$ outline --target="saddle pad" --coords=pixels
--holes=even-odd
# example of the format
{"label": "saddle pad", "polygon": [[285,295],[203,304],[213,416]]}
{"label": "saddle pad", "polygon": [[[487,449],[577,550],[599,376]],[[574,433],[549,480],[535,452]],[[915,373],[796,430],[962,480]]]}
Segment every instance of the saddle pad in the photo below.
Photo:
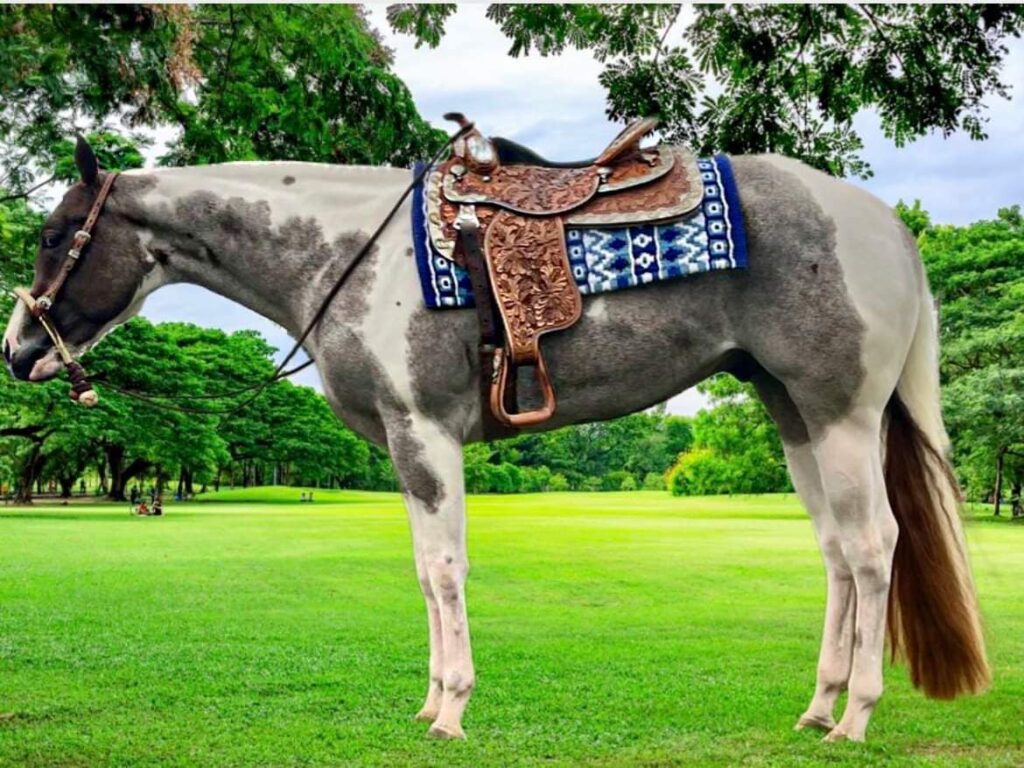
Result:
{"label": "saddle pad", "polygon": [[[731,166],[726,155],[717,155],[711,158],[697,160],[704,189],[702,204],[690,214],[672,221],[619,227],[566,227],[566,243],[574,279],[581,293],[587,296],[712,271],[747,267],[747,252],[742,216]],[[412,211],[414,251],[425,302],[430,309],[449,309],[474,307],[473,298],[468,272],[435,250],[427,224],[427,198],[421,183],[414,191]]]}

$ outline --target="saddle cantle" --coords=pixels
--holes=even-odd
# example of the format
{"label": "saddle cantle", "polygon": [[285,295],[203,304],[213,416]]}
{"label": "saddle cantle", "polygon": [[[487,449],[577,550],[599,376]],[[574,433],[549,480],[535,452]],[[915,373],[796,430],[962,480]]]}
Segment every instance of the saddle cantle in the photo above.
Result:
{"label": "saddle cantle", "polygon": [[[516,428],[538,425],[553,416],[557,402],[540,346],[542,335],[571,327],[580,318],[583,300],[573,278],[565,243],[565,225],[613,226],[670,220],[688,214],[702,202],[703,188],[695,157],[684,149],[664,146],[642,150],[639,142],[657,126],[657,121],[648,117],[628,125],[596,159],[587,163],[549,164],[524,147],[484,137],[474,128],[455,144],[450,157],[431,171],[424,186],[428,201],[427,227],[436,250],[468,271],[481,327],[480,358],[485,398],[495,419],[503,426]],[[532,367],[544,403],[534,410],[520,411],[516,396],[516,372],[521,367]],[[467,126],[464,116],[453,113],[445,116]]]}

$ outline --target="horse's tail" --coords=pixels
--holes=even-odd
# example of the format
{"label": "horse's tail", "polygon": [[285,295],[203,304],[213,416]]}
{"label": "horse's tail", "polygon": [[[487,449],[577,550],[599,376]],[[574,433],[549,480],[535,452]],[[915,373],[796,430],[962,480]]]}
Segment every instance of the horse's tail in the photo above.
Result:
{"label": "horse's tail", "polygon": [[888,404],[884,471],[888,498],[900,530],[894,556],[888,616],[888,633],[893,657],[907,660],[912,682],[930,697],[946,699],[983,690],[990,680],[979,614],[959,512],[960,488],[946,456],[949,442],[943,425],[939,397],[938,348],[932,298],[924,288],[916,332],[896,390]]}

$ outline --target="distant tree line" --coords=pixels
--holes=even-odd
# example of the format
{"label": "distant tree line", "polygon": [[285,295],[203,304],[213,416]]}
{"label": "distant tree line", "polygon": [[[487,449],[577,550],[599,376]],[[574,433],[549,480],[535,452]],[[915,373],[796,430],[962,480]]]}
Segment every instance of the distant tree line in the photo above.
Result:
{"label": "distant tree line", "polygon": [[900,203],[897,209],[918,240],[936,300],[940,326],[942,392],[945,418],[953,444],[955,463],[969,499],[995,502],[998,515],[1004,498],[1009,499],[1014,516],[1024,514],[1021,499],[1024,482],[1024,219],[1019,205],[1000,209],[996,217],[966,226],[933,225],[918,200],[911,206]]}
{"label": "distant tree line", "polygon": [[[227,332],[179,323],[153,324],[139,317],[117,329],[83,359],[102,393],[98,406],[88,410],[69,402],[65,380],[30,386],[3,376],[0,388],[0,483],[28,502],[34,491],[55,484],[65,497],[73,494],[87,475],[92,486],[113,499],[123,499],[132,483],[152,484],[184,496],[226,485],[243,486],[273,484],[394,490],[398,486],[387,454],[353,434],[336,419],[324,397],[313,389],[280,380],[241,410],[232,407],[245,397],[223,397],[272,374],[274,350],[254,331]],[[466,447],[466,473],[470,491],[503,493],[555,490],[621,490],[664,487],[664,473],[692,443],[690,420],[665,413],[664,407],[620,419]]]}
{"label": "distant tree line", "polygon": [[[243,398],[225,399],[217,395],[237,391],[273,373],[272,348],[254,331],[231,333],[179,323],[152,324],[137,318],[113,332],[83,360],[101,392],[100,403],[90,410],[70,403],[65,380],[35,386],[17,383],[5,376],[0,387],[0,483],[15,488],[20,501],[29,501],[33,490],[55,482],[67,497],[87,474],[95,486],[112,499],[123,499],[130,484],[146,479],[183,496],[223,485],[281,484],[375,488],[395,488],[393,471],[382,454],[339,424],[323,397],[312,389],[283,381],[273,384],[258,399],[235,412],[229,412]],[[150,399],[142,400],[119,393],[117,389],[139,393]],[[162,406],[183,407],[197,412],[179,412]]]}

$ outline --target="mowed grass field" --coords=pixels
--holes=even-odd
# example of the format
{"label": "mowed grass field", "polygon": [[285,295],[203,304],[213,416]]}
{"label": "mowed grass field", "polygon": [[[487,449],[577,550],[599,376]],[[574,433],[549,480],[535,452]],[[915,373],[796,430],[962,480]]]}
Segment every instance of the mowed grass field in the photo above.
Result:
{"label": "mowed grass field", "polygon": [[132,518],[124,506],[0,508],[0,766],[407,766],[941,765],[1024,766],[1024,526],[976,522],[968,528],[996,680],[987,695],[953,702],[928,701],[910,687],[903,667],[887,667],[887,689],[864,744],[823,745],[817,732],[790,730],[812,694],[824,602],[824,576],[810,524],[793,496],[674,499],[662,493],[570,494],[471,498],[469,602],[478,686],[464,721],[468,742],[428,741],[425,724],[412,721],[426,690],[427,633],[404,510],[398,495],[317,491],[315,504],[298,504],[298,489],[218,494],[202,503],[170,505],[164,519]]}

